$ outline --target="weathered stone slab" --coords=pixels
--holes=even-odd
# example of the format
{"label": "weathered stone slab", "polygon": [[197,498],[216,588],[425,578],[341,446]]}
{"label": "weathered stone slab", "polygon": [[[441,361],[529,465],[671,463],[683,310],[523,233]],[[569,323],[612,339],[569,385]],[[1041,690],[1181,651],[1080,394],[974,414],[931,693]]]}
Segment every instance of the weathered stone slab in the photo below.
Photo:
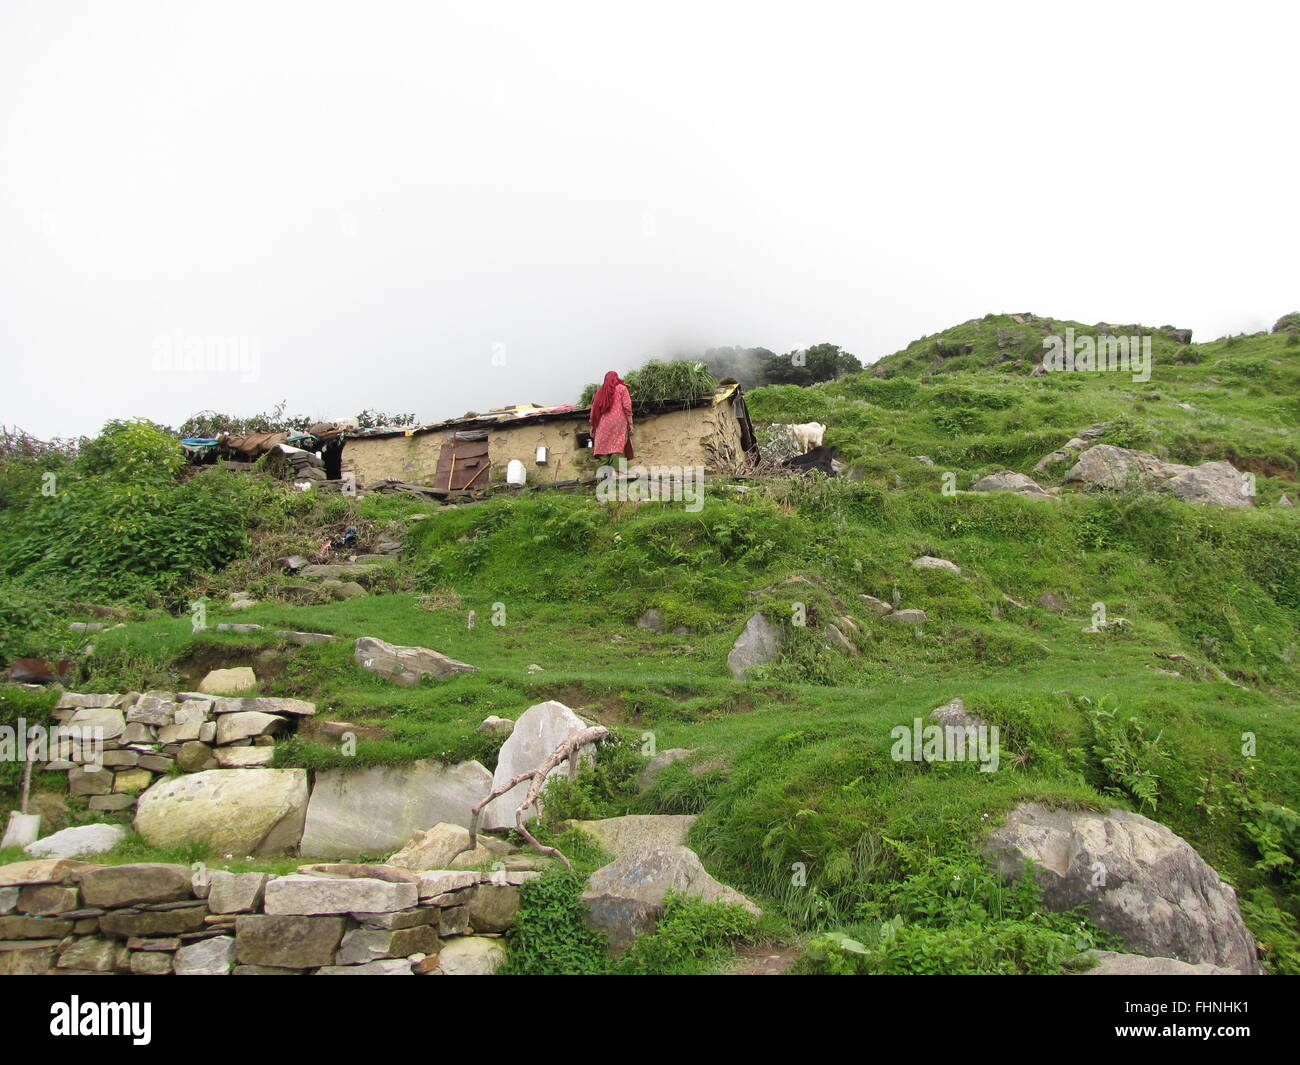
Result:
{"label": "weathered stone slab", "polygon": [[743,630],[736,640],[727,658],[727,666],[736,680],[744,679],[749,669],[774,661],[780,652],[783,641],[783,635],[779,627],[774,625],[760,612],[750,617]]}
{"label": "weathered stone slab", "polygon": [[233,713],[222,714],[217,716],[216,744],[223,745],[258,736],[271,735],[283,730],[285,726],[284,719],[276,715],[255,711],[246,710]]}
{"label": "weathered stone slab", "polygon": [[292,969],[304,969],[331,965],[345,929],[346,919],[341,916],[302,916],[247,914],[236,917],[236,935],[237,957],[242,966],[263,966]]}
{"label": "weathered stone slab", "polygon": [[436,651],[422,647],[394,645],[372,637],[357,638],[354,647],[354,661],[362,668],[379,675],[400,686],[415,686],[423,676],[431,676],[439,680],[465,673],[478,672],[478,667],[454,660]]}
{"label": "weathered stone slab", "polygon": [[119,936],[151,937],[180,935],[200,931],[205,927],[206,908],[196,901],[194,906],[183,909],[130,911],[124,910],[104,914],[99,920],[99,928],[106,933]]}
{"label": "weathered stone slab", "polygon": [[323,966],[314,975],[413,975],[411,962],[404,958],[378,960],[359,965],[341,965]]}
{"label": "weathered stone slab", "polygon": [[419,873],[418,895],[421,900],[428,899],[473,886],[479,883],[481,878],[479,873],[472,871],[440,870]]}
{"label": "weathered stone slab", "polygon": [[172,902],[192,898],[190,867],[179,864],[149,863],[133,863],[121,865],[98,867],[83,873],[81,877],[82,897],[86,906],[113,909],[143,904]]}
{"label": "weathered stone slab", "polygon": [[264,903],[265,913],[273,915],[311,915],[391,912],[415,906],[419,898],[416,884],[396,883],[374,879],[338,879],[296,875],[275,878],[266,885]]}
{"label": "weathered stone slab", "polygon": [[174,970],[177,975],[229,975],[236,961],[237,949],[235,937],[229,936],[218,936],[187,945],[177,951],[174,958]]}
{"label": "weathered stone slab", "polygon": [[[493,780],[493,788],[502,786],[519,775],[540,766],[565,739],[588,727],[572,710],[560,702],[552,700],[531,707],[518,718],[510,736],[501,747]],[[516,827],[516,806],[524,801],[530,786],[530,781],[524,781],[492,801],[483,810],[481,827],[488,830]],[[567,762],[553,768],[548,777],[568,773]],[[526,812],[525,820],[536,818],[537,811],[535,807]]]}
{"label": "weathered stone slab", "polygon": [[209,876],[208,901],[209,911],[214,914],[230,914],[256,911],[261,904],[270,875],[265,873],[233,873],[221,870],[212,870]]}
{"label": "weathered stone slab", "polygon": [[67,828],[37,840],[24,848],[24,852],[38,858],[64,859],[104,853],[110,851],[127,836],[127,830],[121,825],[103,823]]}
{"label": "weathered stone slab", "polygon": [[300,854],[313,858],[348,858],[363,855],[389,855],[404,845],[415,833],[444,821],[468,826],[471,808],[491,791],[492,775],[479,762],[466,762],[450,767],[427,759],[403,766],[319,771],[307,810]]}

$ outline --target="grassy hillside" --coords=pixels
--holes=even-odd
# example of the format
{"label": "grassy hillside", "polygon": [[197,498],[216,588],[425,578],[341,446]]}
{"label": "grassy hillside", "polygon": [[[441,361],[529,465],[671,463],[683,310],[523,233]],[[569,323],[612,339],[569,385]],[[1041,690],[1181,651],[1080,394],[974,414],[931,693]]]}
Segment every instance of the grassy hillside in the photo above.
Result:
{"label": "grassy hillside", "polygon": [[[315,767],[436,757],[494,762],[498,742],[475,733],[478,722],[553,697],[614,728],[620,741],[576,787],[552,796],[547,820],[635,812],[698,812],[692,843],[715,875],[753,896],[776,915],[768,933],[812,944],[806,964],[835,967],[823,934],[838,929],[868,941],[893,921],[907,930],[889,971],[924,971],[940,957],[946,970],[1061,971],[1063,944],[1097,940],[1095,931],[1041,915],[1031,897],[1004,891],[981,868],[977,844],[1004,811],[1022,801],[1138,808],[1188,838],[1242,896],[1253,931],[1271,947],[1274,969],[1295,969],[1300,790],[1300,516],[1275,501],[1296,491],[1300,457],[1300,349],[1280,335],[1182,346],[1158,334],[1150,382],[1113,374],[1030,376],[1042,327],[993,316],[921,340],[862,373],[814,388],[770,387],[749,394],[756,421],[822,421],[849,464],[841,479],[711,482],[700,513],[661,503],[600,505],[592,496],[537,493],[442,510],[398,499],[280,498],[257,504],[242,557],[189,583],[211,603],[209,620],[263,624],[266,634],[192,633],[188,616],[134,607],[125,626],[97,635],[82,686],[87,690],[182,686],[213,665],[253,664],[273,692],[315,698],[324,716],[365,725],[355,758],[302,738],[279,746],[276,764]],[[1056,500],[941,492],[941,475],[955,472],[959,489],[1001,468],[1024,472],[1083,427],[1109,420],[1104,440],[1185,462],[1224,458],[1258,475],[1258,507],[1244,511],[1196,507],[1154,493],[1064,494]],[[304,606],[278,601],[273,556],[348,524],[366,538],[405,529],[403,555],[378,596]],[[1003,732],[1000,769],[893,761],[890,731],[956,696]],[[364,635],[435,648],[483,672],[413,689],[393,688],[352,665],[350,638]],[[745,619],[759,609],[784,628],[783,659],[736,683],[724,660]],[[648,732],[657,747],[697,750],[640,795],[632,782]],[[864,608],[863,594],[928,612],[925,626],[893,625]],[[275,628],[322,631],[348,638],[330,646],[288,647],[269,634]],[[854,654],[829,648],[821,626],[847,615]],[[224,591],[256,593],[259,606],[224,615]],[[634,624],[646,608],[662,609],[669,631],[657,636]],[[1097,602],[1128,624],[1087,634]],[[919,554],[957,562],[961,575],[910,566]],[[1028,332],[1032,346],[1007,357],[1006,330]],[[1258,736],[1255,757],[1242,757],[1244,732]],[[1057,485],[1060,468],[1038,478]]]}

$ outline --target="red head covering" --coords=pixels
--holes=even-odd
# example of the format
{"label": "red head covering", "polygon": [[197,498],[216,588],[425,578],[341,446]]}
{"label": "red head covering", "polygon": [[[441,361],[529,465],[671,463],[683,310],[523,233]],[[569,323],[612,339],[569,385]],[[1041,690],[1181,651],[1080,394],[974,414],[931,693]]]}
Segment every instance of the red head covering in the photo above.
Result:
{"label": "red head covering", "polygon": [[611,370],[605,374],[603,383],[593,397],[589,417],[590,425],[594,428],[598,426],[600,420],[613,406],[617,386],[624,383],[618,373]]}

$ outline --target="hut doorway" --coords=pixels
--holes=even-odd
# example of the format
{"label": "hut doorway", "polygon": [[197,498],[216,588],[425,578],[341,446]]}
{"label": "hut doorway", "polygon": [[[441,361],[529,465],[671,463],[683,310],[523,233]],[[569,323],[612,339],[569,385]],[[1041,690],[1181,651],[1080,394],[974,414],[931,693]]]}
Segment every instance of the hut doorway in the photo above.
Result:
{"label": "hut doorway", "polygon": [[[489,446],[486,432],[478,433],[452,433],[452,438],[446,441],[441,449],[434,484],[434,490],[449,493],[475,487],[486,487],[490,465]],[[477,437],[479,439],[462,439],[466,436]]]}

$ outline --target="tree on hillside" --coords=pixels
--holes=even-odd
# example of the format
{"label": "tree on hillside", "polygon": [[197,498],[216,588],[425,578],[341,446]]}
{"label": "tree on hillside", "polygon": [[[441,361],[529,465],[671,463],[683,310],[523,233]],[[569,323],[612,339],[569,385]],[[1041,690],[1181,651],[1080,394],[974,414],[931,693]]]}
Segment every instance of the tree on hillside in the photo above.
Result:
{"label": "tree on hillside", "polygon": [[835,344],[826,342],[805,349],[793,351],[780,356],[773,356],[764,363],[762,378],[763,384],[792,384],[806,386],[821,382],[834,380],[846,374],[861,371],[862,365],[858,359]]}

